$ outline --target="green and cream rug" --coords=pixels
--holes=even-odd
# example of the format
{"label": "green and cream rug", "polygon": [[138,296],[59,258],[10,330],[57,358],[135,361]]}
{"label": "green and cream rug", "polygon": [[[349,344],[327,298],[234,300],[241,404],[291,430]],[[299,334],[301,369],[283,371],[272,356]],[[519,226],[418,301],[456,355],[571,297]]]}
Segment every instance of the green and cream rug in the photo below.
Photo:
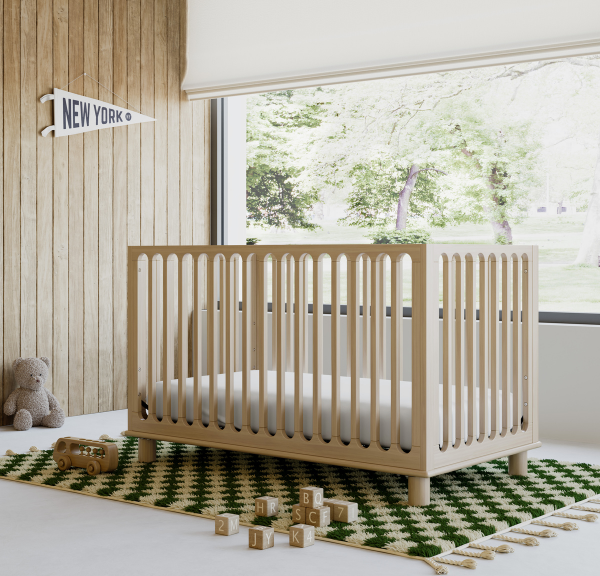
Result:
{"label": "green and cream rug", "polygon": [[[560,462],[553,460],[530,460],[528,477],[509,477],[507,471],[507,459],[497,460],[433,478],[431,485],[431,506],[420,508],[407,507],[407,478],[402,476],[163,442],[158,443],[157,462],[141,464],[137,460],[137,438],[123,438],[116,441],[119,448],[119,467],[111,473],[90,477],[84,469],[74,468],[65,472],[59,471],[49,450],[0,458],[0,477],[208,517],[224,512],[240,514],[241,523],[269,525],[286,532],[291,524],[292,505],[298,502],[299,487],[310,485],[324,487],[325,497],[356,501],[360,511],[359,520],[352,524],[332,522],[330,526],[317,529],[317,535],[327,540],[394,553],[429,558],[592,497],[600,492],[600,466]],[[279,516],[272,518],[259,518],[254,515],[254,497],[265,495],[276,496],[280,502]]]}

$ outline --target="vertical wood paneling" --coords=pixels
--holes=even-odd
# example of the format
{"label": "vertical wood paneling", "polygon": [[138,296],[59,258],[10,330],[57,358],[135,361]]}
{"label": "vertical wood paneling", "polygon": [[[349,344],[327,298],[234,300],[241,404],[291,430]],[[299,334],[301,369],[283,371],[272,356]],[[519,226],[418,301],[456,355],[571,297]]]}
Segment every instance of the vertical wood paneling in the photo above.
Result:
{"label": "vertical wood paneling", "polygon": [[[52,3],[42,0],[37,1],[37,92],[36,96],[37,116],[37,251],[37,304],[36,355],[53,358],[53,322],[52,305],[53,301],[52,254],[53,248],[52,225],[53,220],[52,191],[52,178],[47,177],[53,172],[52,138],[42,137],[40,131],[53,123],[52,105],[48,103],[43,104],[38,100],[43,94],[51,93],[53,88]],[[54,389],[51,369],[46,385],[50,390]]]}
{"label": "vertical wood paneling", "polygon": [[4,290],[3,298],[4,312],[4,399],[10,392],[13,384],[12,361],[20,355],[20,194],[20,107],[21,99],[20,84],[21,80],[20,61],[20,0],[6,0],[4,4],[4,39],[3,46],[4,68],[4,98],[3,104],[4,126]]}
{"label": "vertical wood paneling", "polygon": [[[114,409],[113,320],[113,143],[113,130],[106,129],[98,131],[98,143],[99,147],[98,162],[98,285],[99,295],[98,320],[98,371],[99,387],[98,400],[100,412]],[[100,86],[98,90],[99,99],[110,103],[114,102],[112,92],[113,86],[113,0],[98,0],[98,81],[107,88]]]}
{"label": "vertical wood paneling", "polygon": [[[69,389],[69,297],[68,287],[69,255],[69,237],[68,218],[69,206],[68,183],[68,160],[69,138],[52,138],[53,146],[53,308],[53,392],[65,410],[68,411]],[[54,86],[61,88],[69,82],[68,58],[69,20],[69,7],[68,0],[54,0],[53,7],[53,66]]]}
{"label": "vertical wood paneling", "polygon": [[[114,148],[114,186],[113,207],[114,213],[113,228],[113,307],[114,337],[113,341],[114,359],[114,409],[126,408],[127,343],[124,330],[117,327],[125,327],[127,322],[127,288],[126,284],[127,258],[127,215],[128,205],[127,178],[128,174],[127,160],[128,156],[127,127],[113,128]],[[113,53],[114,61],[113,91],[123,99],[128,100],[127,83],[127,4],[125,0],[115,0],[113,10],[114,49]]]}
{"label": "vertical wood paneling", "polygon": [[154,79],[155,85],[154,89],[155,103],[155,156],[158,160],[155,165],[154,183],[155,187],[155,228],[154,241],[156,245],[167,245],[167,161],[167,114],[167,5],[166,0],[155,0],[154,5]]}
{"label": "vertical wood paneling", "polygon": [[[154,244],[154,165],[155,161],[154,152],[154,135],[155,125],[151,122],[140,124],[141,141],[141,245],[150,245]],[[141,26],[140,37],[141,46],[140,65],[141,69],[140,80],[140,109],[143,114],[154,118],[154,0],[141,0]]]}
{"label": "vertical wood paneling", "polygon": [[168,212],[167,219],[168,226],[167,239],[169,245],[176,245],[181,243],[180,208],[180,198],[181,194],[179,188],[180,182],[179,149],[180,143],[179,132],[180,74],[179,33],[180,29],[179,10],[179,0],[169,0],[167,7],[167,106],[168,110],[167,127],[168,131],[167,138],[167,177],[168,185],[167,208]]}
{"label": "vertical wood paneling", "polygon": [[37,258],[36,221],[37,206],[36,199],[36,84],[36,0],[22,0],[21,5],[21,111],[20,123],[21,137],[21,208],[20,212],[21,226],[20,256],[21,260],[20,278],[21,316],[21,356],[36,356],[36,312],[37,308],[36,271]]}
{"label": "vertical wood paneling", "polygon": [[[98,350],[99,340],[98,310],[99,306],[98,277],[98,243],[99,239],[98,222],[99,215],[98,178],[99,163],[98,152],[98,131],[84,133],[84,228],[83,232],[84,244],[84,350]],[[84,71],[93,78],[97,80],[99,71],[98,54],[98,0],[87,0],[84,5]],[[98,413],[99,374],[98,354],[86,354],[84,356],[84,413]],[[84,85],[84,95],[98,100],[98,83],[86,77]]]}
{"label": "vertical wood paneling", "polygon": [[[3,362],[0,378],[0,401],[13,389],[12,361],[19,356],[48,355],[52,361],[52,378],[47,382],[69,415],[125,408],[127,384],[127,244],[208,243],[210,178],[207,166],[210,150],[209,101],[190,103],[179,89],[185,69],[185,2],[181,0],[0,0],[0,183],[3,232],[0,238],[0,305],[0,352]],[[158,122],[60,138],[40,136],[41,130],[54,122],[51,103],[39,103],[39,98],[56,87],[127,107],[126,100]],[[1,424],[11,420],[1,416]]]}
{"label": "vertical wood paneling", "polygon": [[[84,317],[83,280],[83,197],[84,193],[83,178],[83,133],[69,137],[68,169],[69,177],[69,306],[69,382],[83,382],[83,321]],[[69,42],[68,46],[69,82],[84,73],[83,48],[83,3],[78,0],[69,0]],[[84,389],[81,385],[69,387],[69,415],[81,415],[84,410],[83,395]],[[69,85],[69,91],[78,94],[83,94],[84,78],[80,77]]]}

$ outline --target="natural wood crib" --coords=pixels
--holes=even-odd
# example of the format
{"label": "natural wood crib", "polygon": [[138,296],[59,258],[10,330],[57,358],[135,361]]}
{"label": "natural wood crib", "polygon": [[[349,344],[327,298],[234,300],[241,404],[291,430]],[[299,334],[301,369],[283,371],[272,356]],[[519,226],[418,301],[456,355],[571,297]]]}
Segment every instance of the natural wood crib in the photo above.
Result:
{"label": "natural wood crib", "polygon": [[140,461],[154,460],[157,439],[408,475],[409,505],[429,504],[429,477],[507,455],[511,474],[526,473],[528,449],[538,448],[537,387],[537,246],[463,245],[321,245],[129,247],[128,281],[128,435],[138,437]]}

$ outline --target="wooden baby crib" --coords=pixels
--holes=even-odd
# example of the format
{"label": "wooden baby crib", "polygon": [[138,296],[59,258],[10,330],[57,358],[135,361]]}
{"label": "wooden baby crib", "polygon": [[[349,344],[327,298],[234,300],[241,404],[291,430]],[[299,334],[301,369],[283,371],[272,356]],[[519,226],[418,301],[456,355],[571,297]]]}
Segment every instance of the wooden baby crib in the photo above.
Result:
{"label": "wooden baby crib", "polygon": [[507,455],[511,474],[526,473],[528,450],[539,446],[537,408],[537,246],[457,245],[323,245],[130,247],[128,277],[128,435],[138,437],[140,461],[155,460],[157,439],[408,475],[409,504],[429,504],[429,477]]}

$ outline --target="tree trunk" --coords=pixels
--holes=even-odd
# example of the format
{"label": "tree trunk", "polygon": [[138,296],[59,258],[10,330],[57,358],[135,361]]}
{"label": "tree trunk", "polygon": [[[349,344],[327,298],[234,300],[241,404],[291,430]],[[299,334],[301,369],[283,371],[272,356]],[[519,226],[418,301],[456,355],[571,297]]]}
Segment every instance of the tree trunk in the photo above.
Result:
{"label": "tree trunk", "polygon": [[507,220],[501,222],[499,221],[491,220],[495,241],[500,237],[505,237],[505,244],[512,244],[513,239],[512,234],[512,230]]}
{"label": "tree trunk", "polygon": [[582,240],[575,264],[590,264],[594,266],[600,266],[600,143],[599,145],[598,156],[594,176],[587,214],[585,222]]}
{"label": "tree trunk", "polygon": [[406,228],[408,211],[410,199],[412,193],[420,170],[418,165],[414,164],[410,168],[408,177],[402,190],[399,194],[397,211],[396,230],[403,230]]}

